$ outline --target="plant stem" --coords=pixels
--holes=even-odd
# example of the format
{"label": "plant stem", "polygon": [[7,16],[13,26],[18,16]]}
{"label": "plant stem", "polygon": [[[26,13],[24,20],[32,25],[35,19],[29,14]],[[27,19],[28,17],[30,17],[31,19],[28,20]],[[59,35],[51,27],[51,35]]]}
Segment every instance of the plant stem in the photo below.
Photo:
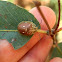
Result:
{"label": "plant stem", "polygon": [[58,5],[59,11],[58,22],[54,32],[55,33],[59,26],[60,20],[60,0],[58,0]]}
{"label": "plant stem", "polygon": [[[5,31],[12,32],[17,32],[19,30],[0,30],[0,32],[7,32]],[[47,31],[39,29],[35,31],[41,33],[46,33],[47,35]]]}
{"label": "plant stem", "polygon": [[62,52],[59,46],[58,47],[58,43],[55,37],[56,44],[55,45],[57,49],[60,53],[62,56]]}
{"label": "plant stem", "polygon": [[51,29],[43,13],[39,6],[40,6],[41,3],[37,1],[34,1],[35,4],[40,14],[44,20],[44,21],[46,24],[49,30],[50,35],[51,33]]}
{"label": "plant stem", "polygon": [[62,31],[62,27],[58,29],[57,29],[55,33],[55,34],[60,31]]}
{"label": "plant stem", "polygon": [[57,50],[61,53],[62,56],[62,52],[59,46],[57,44],[56,46]]}
{"label": "plant stem", "polygon": [[47,35],[47,31],[39,29],[38,28],[37,32],[42,33],[46,33]]}
{"label": "plant stem", "polygon": [[8,32],[12,31],[13,33],[13,31],[17,32],[19,30],[0,30],[0,32],[4,31],[2,32],[10,31]]}

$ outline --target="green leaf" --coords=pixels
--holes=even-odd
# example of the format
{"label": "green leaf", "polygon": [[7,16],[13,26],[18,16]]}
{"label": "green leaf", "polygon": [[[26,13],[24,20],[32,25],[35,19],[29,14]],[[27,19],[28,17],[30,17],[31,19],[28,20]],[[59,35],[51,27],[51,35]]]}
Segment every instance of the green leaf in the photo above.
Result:
{"label": "green leaf", "polygon": [[[62,59],[62,54],[59,52],[57,48],[54,48],[51,59],[55,57],[61,57]],[[60,48],[62,52],[62,43],[59,43],[58,45]]]}
{"label": "green leaf", "polygon": [[[0,1],[0,30],[13,30],[17,30],[17,27],[20,22],[25,21],[31,21],[37,25],[35,26],[39,26],[40,29],[40,24],[39,23],[33,15],[23,8],[20,7],[15,5],[12,3],[4,1]],[[0,39],[7,39],[11,44],[11,41],[13,46],[16,50],[17,49],[21,47],[27,43],[30,39],[32,36],[27,36],[20,34],[18,33],[20,32],[10,32],[6,31],[6,32],[1,31],[3,32],[0,31]]]}

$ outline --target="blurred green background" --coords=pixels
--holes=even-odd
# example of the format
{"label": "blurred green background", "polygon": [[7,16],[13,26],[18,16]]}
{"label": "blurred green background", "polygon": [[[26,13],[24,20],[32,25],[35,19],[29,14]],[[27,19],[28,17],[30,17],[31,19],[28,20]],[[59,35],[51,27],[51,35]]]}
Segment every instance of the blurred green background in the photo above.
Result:
{"label": "blurred green background", "polygon": [[[58,19],[58,0],[37,0],[41,2],[41,5],[49,6],[52,10],[53,8],[54,13],[55,11],[56,17],[56,22]],[[34,7],[34,5],[32,1],[34,0],[0,0],[1,1],[8,1],[18,5],[23,7],[28,10],[29,10]],[[60,33],[59,31],[57,38],[59,42],[62,42],[62,30]],[[61,9],[61,20],[60,18],[61,22],[60,20],[60,26],[58,27],[62,27],[62,8]],[[62,0],[60,0],[61,6],[62,7]],[[57,22],[56,23],[57,25]],[[55,26],[56,26],[56,25],[55,24]]]}

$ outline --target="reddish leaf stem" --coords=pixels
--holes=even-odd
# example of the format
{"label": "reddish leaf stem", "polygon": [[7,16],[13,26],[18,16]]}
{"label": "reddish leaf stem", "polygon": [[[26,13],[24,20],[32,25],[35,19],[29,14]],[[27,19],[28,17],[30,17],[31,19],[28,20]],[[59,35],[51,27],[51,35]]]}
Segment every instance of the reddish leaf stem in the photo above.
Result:
{"label": "reddish leaf stem", "polygon": [[62,31],[62,27],[58,29],[57,29],[55,33],[55,34],[60,31]]}
{"label": "reddish leaf stem", "polygon": [[54,32],[55,33],[59,26],[60,20],[60,0],[58,0],[58,5],[59,11],[58,22]]}
{"label": "reddish leaf stem", "polygon": [[39,6],[42,4],[38,1],[33,1],[35,4],[41,16],[43,17],[44,21],[46,24],[49,30],[50,35],[51,33],[51,29],[43,13]]}

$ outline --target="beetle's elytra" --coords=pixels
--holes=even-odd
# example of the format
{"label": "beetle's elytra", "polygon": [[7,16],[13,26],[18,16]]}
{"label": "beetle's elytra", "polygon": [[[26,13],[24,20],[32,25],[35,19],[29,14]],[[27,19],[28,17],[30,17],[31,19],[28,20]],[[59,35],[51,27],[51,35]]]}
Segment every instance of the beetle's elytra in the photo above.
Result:
{"label": "beetle's elytra", "polygon": [[36,26],[33,22],[27,21],[22,21],[24,22],[20,22],[18,25],[18,31],[22,34],[27,35],[31,35],[35,33],[37,28]]}

